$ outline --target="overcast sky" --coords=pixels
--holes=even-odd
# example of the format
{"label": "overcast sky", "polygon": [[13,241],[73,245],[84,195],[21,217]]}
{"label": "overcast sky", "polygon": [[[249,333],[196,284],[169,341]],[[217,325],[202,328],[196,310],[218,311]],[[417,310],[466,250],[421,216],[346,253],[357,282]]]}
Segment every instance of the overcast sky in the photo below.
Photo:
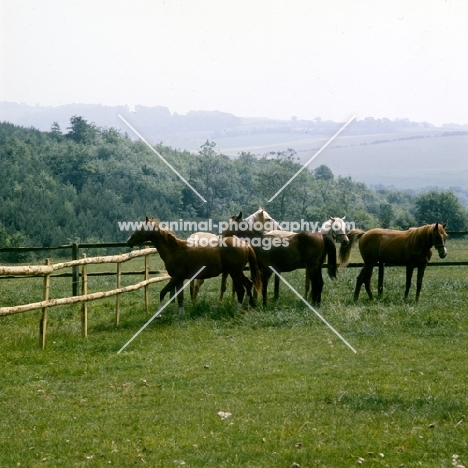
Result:
{"label": "overcast sky", "polygon": [[165,106],[172,112],[184,114],[190,110],[218,110],[244,117],[255,117],[312,119],[319,117],[343,122],[356,113],[357,118],[403,118],[434,123],[468,123],[468,2],[461,0],[376,1],[372,0],[130,0],[1,0],[1,78],[0,101],[23,102],[32,105],[91,104]]}

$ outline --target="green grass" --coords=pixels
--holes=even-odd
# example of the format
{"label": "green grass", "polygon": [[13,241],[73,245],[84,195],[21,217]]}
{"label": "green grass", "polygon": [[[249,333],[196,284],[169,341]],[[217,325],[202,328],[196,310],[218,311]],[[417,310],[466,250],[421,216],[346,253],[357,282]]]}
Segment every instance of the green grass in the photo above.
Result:
{"label": "green grass", "polygon": [[[387,268],[383,299],[369,303],[364,292],[356,305],[351,300],[358,269],[340,270],[337,283],[326,278],[321,313],[357,351],[355,355],[282,283],[279,302],[235,316],[235,307],[228,296],[218,304],[219,279],[206,281],[196,305],[186,304],[186,317],[180,320],[176,306],[169,306],[162,318],[149,325],[120,355],[116,353],[147,321],[141,290],[121,297],[121,325],[117,328],[113,325],[114,299],[89,303],[89,338],[81,339],[79,306],[50,308],[46,350],[38,349],[39,311],[0,318],[2,337],[0,341],[2,414],[0,421],[0,467],[73,466],[248,467],[356,467],[360,458],[365,466],[450,467],[455,453],[461,465],[468,464],[467,319],[468,281],[465,267],[428,267],[419,304],[414,303],[414,288],[407,302],[403,301],[404,269]],[[41,279],[1,281],[0,304],[41,299]],[[70,279],[53,279],[54,297],[69,295]],[[114,278],[92,278],[89,291],[114,288]],[[285,276],[302,294],[303,272],[299,271]],[[154,314],[160,285],[151,287],[152,310]],[[221,420],[220,411],[233,414]],[[129,285],[137,278],[123,277]]]}

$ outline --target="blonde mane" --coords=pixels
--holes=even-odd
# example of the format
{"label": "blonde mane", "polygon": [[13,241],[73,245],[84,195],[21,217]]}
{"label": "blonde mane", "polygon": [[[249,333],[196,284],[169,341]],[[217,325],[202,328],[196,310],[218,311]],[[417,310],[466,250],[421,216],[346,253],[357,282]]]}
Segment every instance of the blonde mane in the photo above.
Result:
{"label": "blonde mane", "polygon": [[[436,224],[427,224],[420,227],[413,227],[408,229],[406,235],[408,242],[411,247],[415,246],[420,245],[421,239],[428,239],[432,240],[432,235],[435,225]],[[446,236],[445,230],[443,228],[441,224],[438,225],[442,227],[443,233],[441,233],[442,237]]]}

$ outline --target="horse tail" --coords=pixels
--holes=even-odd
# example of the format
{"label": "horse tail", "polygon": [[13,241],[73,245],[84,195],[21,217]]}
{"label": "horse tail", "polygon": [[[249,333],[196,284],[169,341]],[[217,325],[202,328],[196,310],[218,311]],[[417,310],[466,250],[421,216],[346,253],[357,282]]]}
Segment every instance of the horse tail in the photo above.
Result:
{"label": "horse tail", "polygon": [[346,246],[341,245],[339,251],[339,257],[340,267],[345,267],[348,265],[352,247],[357,240],[366,232],[359,229],[351,229],[347,234],[349,242]]}
{"label": "horse tail", "polygon": [[329,276],[332,280],[337,278],[337,254],[335,245],[332,239],[328,235],[323,235],[325,246],[327,253],[327,267]]}
{"label": "horse tail", "polygon": [[248,249],[248,261],[251,274],[251,277],[255,291],[260,292],[262,288],[262,277],[257,261],[255,252],[253,248],[249,245],[247,245]]}

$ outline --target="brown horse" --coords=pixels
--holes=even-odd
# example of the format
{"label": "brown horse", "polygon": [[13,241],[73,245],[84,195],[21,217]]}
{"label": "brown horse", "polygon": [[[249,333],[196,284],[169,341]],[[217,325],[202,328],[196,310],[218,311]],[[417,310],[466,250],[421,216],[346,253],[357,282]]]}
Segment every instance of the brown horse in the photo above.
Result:
{"label": "brown horse", "polygon": [[331,279],[336,279],[336,249],[333,241],[327,236],[317,233],[313,233],[304,231],[287,238],[272,238],[260,231],[240,229],[240,225],[231,219],[229,228],[222,232],[223,237],[230,236],[237,236],[249,242],[254,249],[257,257],[258,264],[262,274],[262,289],[263,305],[267,305],[267,290],[268,282],[273,272],[271,266],[278,272],[290,272],[304,267],[312,283],[312,302],[316,305],[320,304],[323,287],[322,266],[328,254],[328,272]]}
{"label": "brown horse", "polygon": [[[179,291],[183,286],[184,280],[192,278],[203,266],[204,268],[196,278],[203,279],[215,277],[223,273],[229,274],[232,278],[237,295],[237,310],[241,307],[245,293],[246,285],[251,285],[246,290],[252,304],[253,303],[252,286],[258,291],[261,287],[261,278],[254,251],[247,243],[231,237],[223,240],[218,246],[210,247],[193,246],[185,240],[177,238],[172,231],[159,226],[159,221],[146,218],[146,222],[129,237],[127,244],[131,247],[150,241],[157,249],[171,278],[167,284],[163,287],[160,293],[160,307],[162,306],[165,295],[171,290],[175,288]],[[183,291],[178,294],[179,313],[183,316]],[[245,277],[243,271],[248,262],[251,271],[252,281]]]}
{"label": "brown horse", "polygon": [[[271,230],[278,230],[273,232],[283,232],[278,222],[277,222],[269,215],[267,211],[260,207],[258,210],[243,220],[241,211],[237,217],[233,216],[231,219],[242,221],[245,221],[247,226],[251,226],[264,232]],[[209,232],[196,232],[193,234],[186,240],[195,244],[207,245],[208,244],[212,246],[217,244],[220,236]],[[204,283],[204,279],[196,279],[191,282],[190,287],[190,295],[193,301],[195,301],[199,292],[201,287]],[[224,274],[221,286],[220,301],[223,299],[223,296],[226,289],[227,275]],[[279,287],[279,279],[275,276],[275,293]],[[235,294],[234,284],[233,286],[233,299]]]}
{"label": "brown horse", "polygon": [[[219,236],[213,233],[207,232],[196,232],[188,237],[187,242],[193,245],[205,246],[209,246],[213,247],[219,244]],[[199,291],[201,287],[204,283],[204,279],[196,279],[191,281],[190,286],[190,296],[193,302],[196,301]],[[221,293],[220,300],[222,300],[223,293]]]}
{"label": "brown horse", "polygon": [[[329,219],[323,223],[319,232],[329,237],[336,242],[346,246],[349,241],[346,232],[346,228],[345,217],[342,218],[329,216]],[[266,232],[262,230],[267,238],[274,238],[287,239],[288,243],[297,233],[295,232],[282,230],[279,224],[267,213],[262,209],[245,219],[242,218],[242,212],[237,216],[232,216],[230,220],[237,223],[241,223],[244,221],[249,222],[249,219],[257,215],[262,214],[265,221],[276,223],[277,227],[276,229]],[[305,284],[305,292],[304,296],[307,300],[311,287],[311,282],[306,269]],[[275,275],[274,282],[274,297],[276,301],[279,296],[279,289],[280,281],[279,277]],[[221,298],[223,294],[223,286],[225,290],[225,281],[222,282]]]}
{"label": "brown horse", "polygon": [[[418,269],[417,278],[416,301],[419,300],[425,269],[432,255],[432,246],[438,250],[440,258],[445,258],[447,251],[445,244],[447,236],[445,230],[446,224],[435,223],[417,228],[411,228],[406,231],[401,231],[377,228],[365,232],[359,229],[354,229],[348,232],[349,244],[341,247],[339,252],[340,266],[346,266],[349,261],[351,248],[355,240],[359,239],[359,249],[365,264],[358,276],[353,300],[358,300],[361,287],[363,283],[371,301],[373,297],[370,287],[370,282],[374,266],[378,264],[384,264],[398,266],[406,266],[406,280],[405,299],[407,298],[411,283],[414,268]],[[381,288],[379,288],[379,296],[381,293]],[[380,281],[383,281],[383,273]]]}

